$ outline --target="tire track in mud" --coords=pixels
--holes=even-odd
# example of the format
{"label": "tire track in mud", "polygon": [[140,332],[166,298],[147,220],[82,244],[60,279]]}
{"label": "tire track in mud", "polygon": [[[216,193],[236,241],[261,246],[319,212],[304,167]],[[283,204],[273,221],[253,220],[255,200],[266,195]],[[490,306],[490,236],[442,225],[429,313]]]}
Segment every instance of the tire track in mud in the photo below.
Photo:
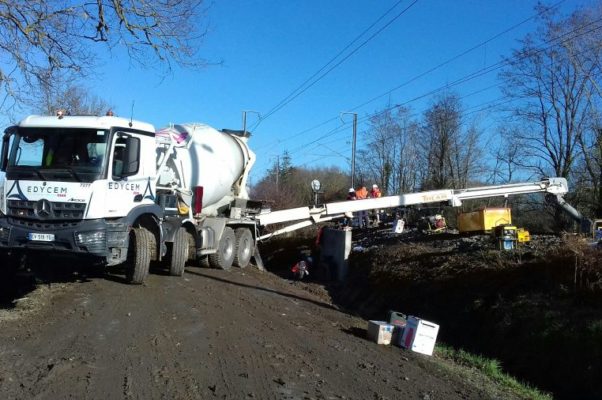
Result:
{"label": "tire track in mud", "polygon": [[[277,399],[269,393],[272,391],[268,376],[265,370],[266,360],[264,351],[258,352],[256,348],[250,345],[253,339],[257,337],[257,333],[252,326],[259,321],[254,312],[256,306],[253,300],[248,297],[243,289],[234,287],[233,290],[224,290],[229,284],[220,283],[217,285],[226,287],[213,287],[211,291],[215,297],[221,310],[227,309],[231,312],[217,312],[212,316],[216,332],[215,337],[212,341],[217,355],[217,362],[219,373],[218,379],[220,386],[215,385],[215,394],[229,396],[229,398],[256,398]],[[240,332],[244,342],[234,341],[228,332]],[[228,357],[219,356],[228,353]]]}
{"label": "tire track in mud", "polygon": [[7,398],[120,398],[187,399],[210,398],[241,399],[250,398],[263,399],[346,398],[351,399],[416,397],[423,393],[431,393],[433,398],[480,398],[481,393],[430,374],[413,354],[394,348],[381,347],[349,333],[366,322],[339,311],[268,273],[234,270],[230,272],[189,268],[183,278],[151,275],[144,286],[129,286],[108,279],[93,279],[86,283],[74,283],[71,290],[51,300],[36,317],[5,323],[0,330],[0,392],[8,394]]}

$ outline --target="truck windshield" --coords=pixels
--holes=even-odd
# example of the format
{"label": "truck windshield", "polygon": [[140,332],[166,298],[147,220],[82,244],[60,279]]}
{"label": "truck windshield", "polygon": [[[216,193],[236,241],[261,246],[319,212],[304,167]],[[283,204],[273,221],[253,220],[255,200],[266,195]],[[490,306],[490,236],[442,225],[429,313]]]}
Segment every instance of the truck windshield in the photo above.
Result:
{"label": "truck windshield", "polygon": [[109,135],[108,130],[73,128],[19,128],[13,139],[6,173],[8,179],[31,179],[38,180],[91,182],[99,178],[104,169]]}

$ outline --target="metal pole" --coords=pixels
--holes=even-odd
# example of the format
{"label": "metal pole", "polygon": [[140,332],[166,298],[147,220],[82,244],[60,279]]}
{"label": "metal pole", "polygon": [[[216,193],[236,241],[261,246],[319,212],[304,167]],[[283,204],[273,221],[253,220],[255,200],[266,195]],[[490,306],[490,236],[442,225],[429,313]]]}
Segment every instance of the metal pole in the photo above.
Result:
{"label": "metal pole", "polygon": [[352,150],[351,181],[351,187],[355,188],[354,182],[355,168],[356,143],[357,127],[357,112],[352,115],[354,116],[353,121],[353,135]]}
{"label": "metal pole", "polygon": [[280,167],[279,156],[277,156],[277,160],[276,175],[276,191],[278,194],[279,190],[279,181]]}
{"label": "metal pole", "polygon": [[355,170],[355,161],[356,147],[357,125],[357,113],[349,112],[343,112],[342,111],[340,119],[344,122],[342,116],[346,114],[350,114],[353,115],[353,134],[352,147],[351,170],[351,188],[355,188],[354,180]]}
{"label": "metal pole", "polygon": [[247,130],[247,113],[252,113],[257,114],[260,119],[261,117],[261,116],[259,112],[251,110],[243,110],[242,113],[243,132],[246,136]]}

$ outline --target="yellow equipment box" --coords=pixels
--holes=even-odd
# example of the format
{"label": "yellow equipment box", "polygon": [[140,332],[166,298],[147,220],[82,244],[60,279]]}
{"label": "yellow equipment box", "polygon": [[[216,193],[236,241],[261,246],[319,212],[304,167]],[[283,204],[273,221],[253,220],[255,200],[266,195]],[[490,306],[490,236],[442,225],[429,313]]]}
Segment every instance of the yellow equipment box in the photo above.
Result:
{"label": "yellow equipment box", "polygon": [[512,224],[511,215],[511,208],[485,208],[477,211],[462,213],[458,214],[458,229],[460,233],[471,232],[482,232],[491,231],[496,226],[508,224]]}
{"label": "yellow equipment box", "polygon": [[518,243],[525,243],[530,241],[530,232],[523,228],[518,228],[517,233],[517,237]]}

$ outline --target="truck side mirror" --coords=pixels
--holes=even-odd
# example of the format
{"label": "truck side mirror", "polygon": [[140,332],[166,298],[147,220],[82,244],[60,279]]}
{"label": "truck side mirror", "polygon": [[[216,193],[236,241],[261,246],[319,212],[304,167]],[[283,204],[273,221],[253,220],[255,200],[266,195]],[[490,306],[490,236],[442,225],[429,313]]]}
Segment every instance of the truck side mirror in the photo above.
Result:
{"label": "truck side mirror", "polygon": [[132,136],[127,136],[123,164],[123,169],[120,177],[125,177],[134,175],[138,172],[139,168],[140,160],[140,139]]}
{"label": "truck side mirror", "polygon": [[2,147],[0,163],[0,171],[5,172],[8,164],[8,160],[9,146],[10,138],[14,132],[14,127],[10,127],[6,129],[2,139]]}

